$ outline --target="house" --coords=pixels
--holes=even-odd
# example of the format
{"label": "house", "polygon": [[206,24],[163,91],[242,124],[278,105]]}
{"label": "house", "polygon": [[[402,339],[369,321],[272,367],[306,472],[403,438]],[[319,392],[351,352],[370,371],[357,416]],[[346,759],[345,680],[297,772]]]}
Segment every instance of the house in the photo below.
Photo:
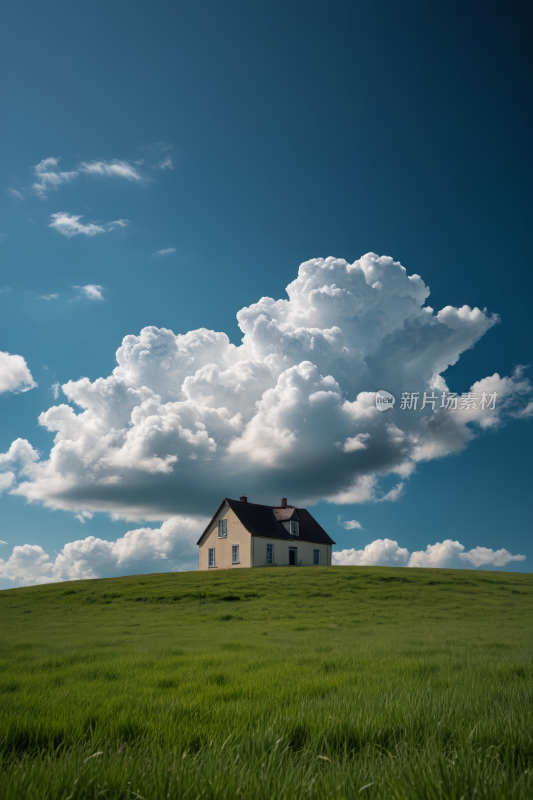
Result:
{"label": "house", "polygon": [[331,547],[335,543],[306,509],[288,505],[286,498],[282,499],[280,507],[249,503],[245,494],[238,501],[225,498],[198,541],[200,570],[252,567],[262,567],[270,565],[285,566],[331,566]]}

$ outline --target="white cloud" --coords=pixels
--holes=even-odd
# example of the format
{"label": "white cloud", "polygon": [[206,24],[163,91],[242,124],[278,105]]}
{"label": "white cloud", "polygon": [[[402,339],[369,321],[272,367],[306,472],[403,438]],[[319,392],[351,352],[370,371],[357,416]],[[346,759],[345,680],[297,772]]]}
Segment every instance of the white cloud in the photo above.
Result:
{"label": "white cloud", "polygon": [[56,171],[60,159],[52,157],[43,160],[33,168],[38,181],[33,184],[34,191],[42,200],[47,198],[47,191],[51,190],[56,191],[62,184],[71,182],[78,174],[77,170],[64,172],[60,172]]}
{"label": "white cloud", "polygon": [[37,383],[33,379],[25,359],[19,355],[12,355],[6,352],[0,351],[0,393],[8,391],[19,392],[24,392],[36,387]]}
{"label": "white cloud", "polygon": [[367,448],[366,440],[370,439],[370,434],[360,433],[353,437],[347,438],[343,446],[343,451],[347,453],[351,452],[355,452],[357,450],[366,450]]}
{"label": "white cloud", "polygon": [[123,219],[107,223],[84,223],[80,222],[83,215],[72,215],[66,212],[58,212],[51,215],[51,222],[49,226],[68,238],[81,234],[91,237],[101,233],[109,232],[118,227],[123,228],[129,224],[129,220]]}
{"label": "white cloud", "polygon": [[154,257],[158,257],[172,254],[177,252],[175,248],[167,248],[158,251],[154,253]]}
{"label": "white cloud", "polygon": [[51,389],[54,399],[58,399],[60,391],[60,385],[58,381],[56,381],[51,385]]}
{"label": "white cloud", "polygon": [[447,540],[432,545],[428,545],[425,551],[413,552],[410,557],[408,567],[461,567],[465,561],[475,567],[484,566],[503,566],[512,561],[523,561],[527,557],[523,555],[512,556],[507,550],[503,549],[496,551],[483,547],[477,547],[467,552],[462,544],[457,541]]}
{"label": "white cloud", "polygon": [[523,561],[527,557],[523,555],[513,555],[504,549],[494,551],[488,548],[478,547],[466,552],[464,546],[457,541],[447,540],[432,545],[428,545],[425,551],[417,551],[410,554],[406,548],[401,548],[395,540],[385,539],[378,539],[361,550],[349,549],[332,552],[332,561],[334,565],[400,566],[424,568],[466,568],[464,562],[474,567],[485,566],[504,566],[512,561]]}
{"label": "white cloud", "polygon": [[163,170],[168,169],[173,170],[174,168],[172,159],[170,156],[155,164],[154,167],[155,168]]}
{"label": "white cloud", "polygon": [[50,301],[48,300],[57,299],[59,296],[59,294],[47,294],[49,295],[44,295],[39,297],[38,299],[44,299]]}
{"label": "white cloud", "polygon": [[459,554],[459,558],[475,567],[488,565],[503,566],[512,561],[522,561],[526,559],[526,555],[513,555],[505,549],[495,550],[479,546],[467,552]]}
{"label": "white cloud", "polygon": [[121,177],[131,181],[135,181],[139,182],[143,180],[142,176],[132,165],[127,162],[115,159],[111,161],[105,161],[101,160],[90,162],[81,162],[78,168],[79,172],[94,175],[113,177]]}
{"label": "white cloud", "polygon": [[[92,536],[66,544],[53,562],[40,546],[25,545],[15,547],[11,556],[7,561],[0,560],[0,577],[21,585],[27,585],[69,580],[88,579],[142,570],[146,571],[171,570],[183,571],[197,568],[198,556],[196,541],[208,522],[208,518],[196,519],[185,516],[177,516],[169,519],[156,529],[145,527],[129,531],[114,542],[101,539]],[[81,521],[91,517],[91,513],[83,512]]]}
{"label": "white cloud", "polygon": [[11,555],[7,561],[0,559],[0,579],[7,579],[21,586],[48,583],[55,581],[50,575],[52,567],[49,557],[40,546],[26,544],[22,546],[15,546]]}
{"label": "white cloud", "polygon": [[94,515],[92,512],[88,511],[83,511],[78,514],[75,515],[75,518],[79,520],[82,524],[85,524],[87,520],[93,519]]}
{"label": "white cloud", "polygon": [[8,188],[8,190],[7,190],[11,197],[15,199],[20,201],[24,200],[24,191],[18,190],[12,188]]}
{"label": "white cloud", "polygon": [[404,482],[400,482],[395,486],[388,492],[380,497],[376,498],[380,502],[396,502],[401,496],[403,492],[404,488]]}
{"label": "white cloud", "polygon": [[332,552],[332,564],[337,565],[350,565],[367,566],[371,565],[390,566],[406,566],[409,556],[408,549],[399,547],[397,542],[387,538],[376,540],[360,550],[350,549]]}
{"label": "white cloud", "polygon": [[2,540],[0,540],[0,544],[2,545],[6,545],[9,543]]}
{"label": "white cloud", "polygon": [[362,530],[362,526],[359,522],[355,520],[351,520],[343,521],[341,516],[338,514],[338,524],[342,526],[348,530],[358,529]]}
{"label": "white cloud", "polygon": [[[70,183],[81,174],[123,178],[130,181],[141,182],[144,178],[133,165],[125,161],[116,159],[110,161],[100,160],[89,162],[82,162],[73,170],[64,172],[56,170],[61,159],[52,157],[43,160],[33,168],[37,180],[33,185],[34,193],[42,199],[47,199],[48,191],[55,191],[65,183]],[[21,193],[16,190],[9,189],[13,196],[19,196],[23,199]]]}
{"label": "white cloud", "polygon": [[439,542],[433,545],[428,545],[425,551],[417,551],[412,553],[409,560],[408,566],[413,567],[431,567],[435,568],[440,567],[451,566],[456,562],[459,555],[464,550],[464,546],[457,541],[453,541],[448,539],[441,543]]}
{"label": "white cloud", "polygon": [[[338,504],[398,501],[410,475],[426,461],[462,451],[476,435],[499,428],[509,416],[528,407],[530,388],[520,369],[509,377],[490,376],[457,390],[499,394],[494,410],[401,410],[399,399],[404,391],[424,393],[448,390],[443,373],[498,320],[479,309],[447,307],[437,314],[424,304],[429,292],[419,275],[408,276],[401,263],[370,253],[350,265],[341,259],[313,259],[301,265],[297,278],[287,287],[288,299],[264,298],[237,313],[243,342],[235,347],[224,333],[200,329],[177,335],[167,329],[147,327],[137,335],[126,335],[116,354],[117,366],[108,377],[69,381],[62,386],[69,404],[56,405],[39,415],[40,424],[56,436],[49,456],[32,463],[28,473],[12,491],[35,502],[77,513],[103,511],[132,520],[164,520],[181,512],[193,516],[209,513],[226,494],[237,496],[245,490],[252,501],[269,503],[281,487],[294,504],[311,504],[321,499]],[[378,412],[373,388],[385,386],[398,400],[393,409]],[[382,490],[382,479],[395,474],[401,480],[389,491]]]}
{"label": "white cloud", "polygon": [[39,459],[39,452],[32,447],[25,439],[17,438],[11,445],[9,449],[6,453],[0,454],[0,469],[10,466],[14,468],[18,467],[23,475],[26,475],[29,467],[33,463]]}
{"label": "white cloud", "polygon": [[330,501],[340,505],[373,502],[377,500],[376,490],[378,483],[378,476],[371,474],[360,475],[354,479],[352,485],[334,493],[328,498]]}
{"label": "white cloud", "polygon": [[104,300],[102,293],[104,287],[100,285],[89,284],[84,286],[73,286],[73,288],[80,289],[87,298],[91,300]]}
{"label": "white cloud", "polygon": [[15,480],[15,474],[10,471],[5,472],[0,472],[0,495],[5,491],[11,487]]}

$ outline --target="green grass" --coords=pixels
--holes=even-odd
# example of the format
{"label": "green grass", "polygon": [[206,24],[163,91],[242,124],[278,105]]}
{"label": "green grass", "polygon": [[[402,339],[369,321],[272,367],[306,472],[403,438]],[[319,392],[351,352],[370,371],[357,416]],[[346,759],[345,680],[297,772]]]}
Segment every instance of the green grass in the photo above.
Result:
{"label": "green grass", "polygon": [[532,640],[533,576],[525,574],[440,570],[334,567],[326,568],[278,568],[156,575],[48,585],[0,592],[0,798],[45,800],[89,798],[170,798],[251,800],[277,798],[500,798],[533,796],[533,644]]}

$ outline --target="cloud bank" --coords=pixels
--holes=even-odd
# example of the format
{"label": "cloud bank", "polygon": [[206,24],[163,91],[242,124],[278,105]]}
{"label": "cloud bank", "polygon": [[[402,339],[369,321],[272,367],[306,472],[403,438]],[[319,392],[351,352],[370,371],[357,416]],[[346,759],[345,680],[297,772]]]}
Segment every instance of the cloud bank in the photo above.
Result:
{"label": "cloud bank", "polygon": [[0,559],[0,579],[8,580],[19,585],[29,585],[71,580],[87,579],[120,574],[129,574],[140,563],[151,571],[178,571],[196,568],[198,556],[196,542],[209,519],[195,519],[183,516],[169,519],[157,529],[145,527],[129,531],[115,542],[100,539],[93,536],[66,544],[53,561],[39,545],[15,546],[10,557],[5,560]]}
{"label": "cloud bank", "polygon": [[361,550],[347,549],[332,553],[332,564],[343,566],[352,565],[361,566],[398,566],[428,568],[476,568],[482,566],[502,567],[513,561],[520,562],[527,558],[523,555],[513,555],[504,548],[496,551],[483,547],[477,547],[465,553],[465,547],[457,541],[448,540],[432,545],[428,545],[425,551],[416,551],[411,553],[405,548],[400,547],[396,541],[388,539],[377,539]]}
{"label": "cloud bank", "polygon": [[[66,544],[53,561],[39,545],[15,546],[10,557],[5,560],[0,559],[0,578],[20,585],[24,585],[115,576],[141,570],[145,572],[193,570],[197,568],[198,556],[196,542],[209,519],[177,516],[166,521],[158,528],[143,527],[132,530],[113,542],[91,536]],[[360,550],[348,549],[332,553],[332,564],[338,566],[384,566],[434,568],[458,568],[501,567],[513,562],[525,561],[525,555],[513,555],[505,549],[495,551],[488,548],[478,547],[466,552],[464,546],[456,541],[449,540],[427,546],[426,550],[411,553],[392,539],[378,539]],[[92,517],[91,512],[83,512],[78,516],[83,523]]]}
{"label": "cloud bank", "polygon": [[[448,392],[443,372],[499,320],[477,308],[448,306],[436,313],[425,302],[430,292],[418,275],[409,275],[399,262],[370,253],[351,264],[339,258],[311,259],[300,266],[298,277],[287,287],[288,300],[264,297],[236,314],[244,338],[238,347],[224,333],[201,329],[178,335],[167,329],[151,327],[125,337],[116,354],[117,366],[107,378],[71,380],[61,386],[69,404],[54,405],[38,417],[41,425],[55,436],[50,454],[25,466],[11,492],[51,508],[72,511],[103,511],[130,520],[166,520],[177,515],[204,516],[224,497],[247,493],[251,501],[270,503],[272,497],[288,496],[293,503],[312,504],[322,499],[339,504],[398,501],[409,476],[423,462],[460,452],[482,431],[496,430],[508,417],[531,413],[530,386],[519,369],[508,378],[495,374],[454,390],[498,395],[495,407],[401,409],[399,402],[386,412],[377,411],[376,391],[385,388],[399,398],[403,392]],[[391,491],[383,493],[380,480],[391,473],[399,479]]]}
{"label": "cloud bank", "polygon": [[26,362],[22,356],[18,355],[12,355],[6,352],[0,351],[0,393],[7,392],[24,392],[36,387],[37,383],[34,381]]}

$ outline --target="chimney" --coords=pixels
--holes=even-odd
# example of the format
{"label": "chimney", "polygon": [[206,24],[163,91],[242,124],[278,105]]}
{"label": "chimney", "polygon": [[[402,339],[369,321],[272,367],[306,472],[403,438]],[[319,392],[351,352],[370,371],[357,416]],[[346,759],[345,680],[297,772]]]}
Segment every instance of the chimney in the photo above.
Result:
{"label": "chimney", "polygon": [[287,498],[282,498],[281,501],[281,508],[287,508]]}
{"label": "chimney", "polygon": [[239,498],[241,502],[247,503],[247,495],[244,495]]}

